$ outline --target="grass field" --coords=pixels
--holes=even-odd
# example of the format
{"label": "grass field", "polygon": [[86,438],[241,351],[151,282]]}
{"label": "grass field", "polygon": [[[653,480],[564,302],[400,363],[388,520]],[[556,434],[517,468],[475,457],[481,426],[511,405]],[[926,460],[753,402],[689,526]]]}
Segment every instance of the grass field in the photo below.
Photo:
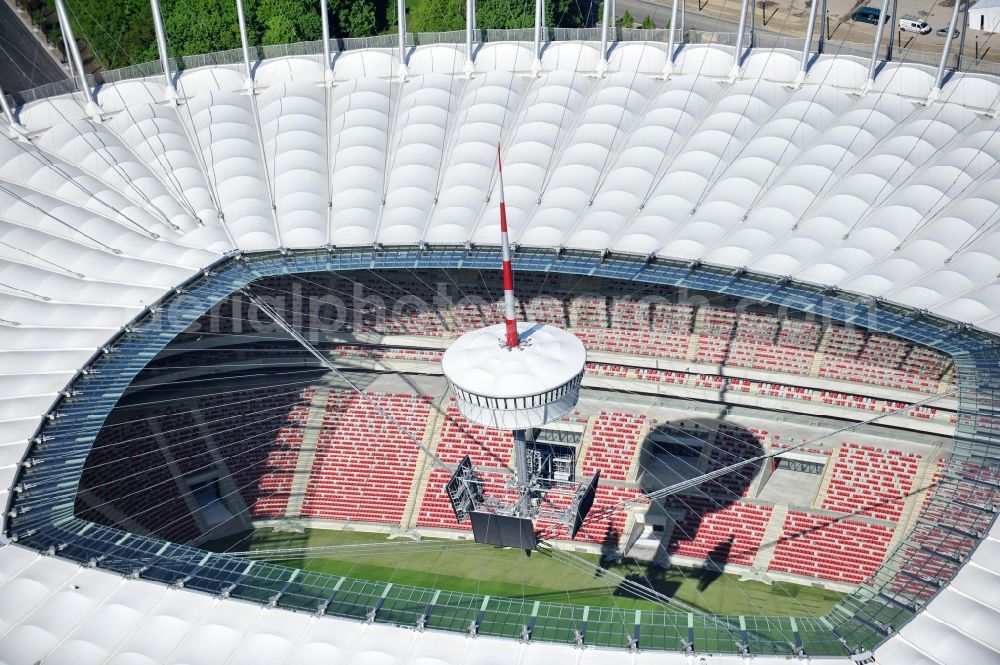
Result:
{"label": "grass field", "polygon": [[[407,539],[387,540],[384,534],[328,530],[307,530],[303,533],[288,533],[262,529],[239,536],[207,543],[204,547],[215,551],[238,551],[325,546],[330,549],[276,561],[272,555],[253,556],[291,567],[343,576],[415,586],[560,603],[638,609],[663,609],[657,605],[617,591],[615,583],[598,575],[596,555],[579,555],[596,567],[591,572],[556,561],[543,551],[536,551],[529,557],[522,551],[490,547],[464,541],[426,539],[416,542]],[[717,614],[787,616],[818,616],[826,613],[843,595],[837,592],[778,581],[770,585],[754,581],[739,581],[738,575],[673,567],[668,570],[649,571],[644,565],[629,561],[609,568],[620,575],[645,574],[660,592],[702,610]]]}

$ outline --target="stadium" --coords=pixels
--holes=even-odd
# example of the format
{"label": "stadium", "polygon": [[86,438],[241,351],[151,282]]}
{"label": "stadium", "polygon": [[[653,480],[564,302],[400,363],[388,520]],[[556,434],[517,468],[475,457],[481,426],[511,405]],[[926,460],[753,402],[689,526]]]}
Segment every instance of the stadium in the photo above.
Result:
{"label": "stadium", "polygon": [[596,31],[478,31],[451,34],[398,36],[220,53],[172,62],[158,28],[161,61],[5,97],[0,142],[1,471],[0,660],[5,663],[473,663],[771,663],[986,664],[1000,661],[1000,406],[1000,226],[1000,77],[953,68],[948,55],[961,4],[956,3],[939,66],[882,58],[880,30],[870,56],[807,38],[762,46],[744,37],[745,1],[738,32],[693,42],[678,30],[642,31]]}

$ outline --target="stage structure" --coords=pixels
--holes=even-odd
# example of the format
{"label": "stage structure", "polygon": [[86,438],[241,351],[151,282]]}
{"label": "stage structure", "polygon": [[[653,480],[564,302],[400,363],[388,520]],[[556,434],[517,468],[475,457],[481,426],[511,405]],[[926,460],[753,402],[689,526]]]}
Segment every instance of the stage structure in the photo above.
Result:
{"label": "stage structure", "polygon": [[574,538],[594,501],[599,473],[586,483],[539,474],[537,465],[530,462],[535,456],[535,440],[543,426],[568,414],[578,401],[587,353],[581,341],[572,333],[548,324],[517,321],[514,294],[514,281],[504,199],[501,157],[498,145],[498,182],[505,322],[468,332],[453,343],[443,355],[442,368],[461,413],[472,422],[514,433],[515,473],[507,488],[507,497],[488,496],[470,458],[466,456],[455,470],[448,485],[448,493],[458,522],[471,519],[476,542],[533,550],[537,545],[533,521],[540,518],[563,523]]}

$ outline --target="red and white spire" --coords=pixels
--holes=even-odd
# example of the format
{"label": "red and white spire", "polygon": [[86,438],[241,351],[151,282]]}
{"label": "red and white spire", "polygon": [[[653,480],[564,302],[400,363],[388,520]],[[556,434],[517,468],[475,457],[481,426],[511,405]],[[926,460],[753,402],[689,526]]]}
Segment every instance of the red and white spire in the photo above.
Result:
{"label": "red and white spire", "polygon": [[517,330],[513,275],[504,196],[500,145],[498,142],[499,201],[500,222],[502,255],[502,270],[504,294],[504,311],[506,331],[506,343],[509,348],[516,348],[519,344],[519,338]]}

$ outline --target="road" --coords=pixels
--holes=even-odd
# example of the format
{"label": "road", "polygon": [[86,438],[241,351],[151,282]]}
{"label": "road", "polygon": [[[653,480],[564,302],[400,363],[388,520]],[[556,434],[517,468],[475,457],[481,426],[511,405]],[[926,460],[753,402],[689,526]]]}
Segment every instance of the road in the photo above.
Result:
{"label": "road", "polygon": [[[703,0],[701,12],[696,11],[699,3],[687,2],[686,28],[706,32],[737,32],[739,2],[732,0]],[[830,10],[830,19],[827,25],[832,33],[828,41],[827,52],[836,52],[839,44],[844,43],[847,52],[860,53],[866,57],[874,40],[875,26],[848,20],[845,14],[836,14]],[[934,34],[920,35],[893,30],[896,41],[895,55],[936,66],[945,39]],[[765,29],[761,14],[757,11],[755,28],[757,36],[789,36],[801,39],[804,35],[807,19],[799,13],[786,12],[779,8],[768,14],[768,23]],[[627,9],[638,24],[646,16],[651,17],[657,27],[665,27],[670,20],[671,8],[668,0],[657,2],[649,0],[616,0],[616,15],[621,16]],[[963,69],[977,57],[993,62],[1000,60],[1000,34],[995,35],[970,30],[964,42]],[[939,8],[926,13],[928,22],[935,28],[946,26],[950,20],[950,10]],[[901,16],[904,7],[917,0],[899,0],[899,11]],[[899,43],[918,52],[907,54],[900,50]],[[959,44],[957,38],[951,52],[957,51]],[[891,30],[886,30],[885,43]],[[817,25],[816,40],[821,29]],[[838,3],[828,0],[831,7]],[[749,16],[746,27],[750,28]]]}
{"label": "road", "polygon": [[[620,16],[627,10],[638,24],[646,16],[650,17],[658,28],[666,27],[671,15],[671,6],[646,0],[615,0],[615,13]],[[693,11],[693,7],[689,3],[686,13],[686,27],[705,32],[737,32],[738,21]],[[750,20],[748,16],[747,27],[749,28]]]}
{"label": "road", "polygon": [[41,45],[15,12],[4,0],[0,0],[0,86],[8,94],[25,90],[67,78],[67,74],[47,50]]}

